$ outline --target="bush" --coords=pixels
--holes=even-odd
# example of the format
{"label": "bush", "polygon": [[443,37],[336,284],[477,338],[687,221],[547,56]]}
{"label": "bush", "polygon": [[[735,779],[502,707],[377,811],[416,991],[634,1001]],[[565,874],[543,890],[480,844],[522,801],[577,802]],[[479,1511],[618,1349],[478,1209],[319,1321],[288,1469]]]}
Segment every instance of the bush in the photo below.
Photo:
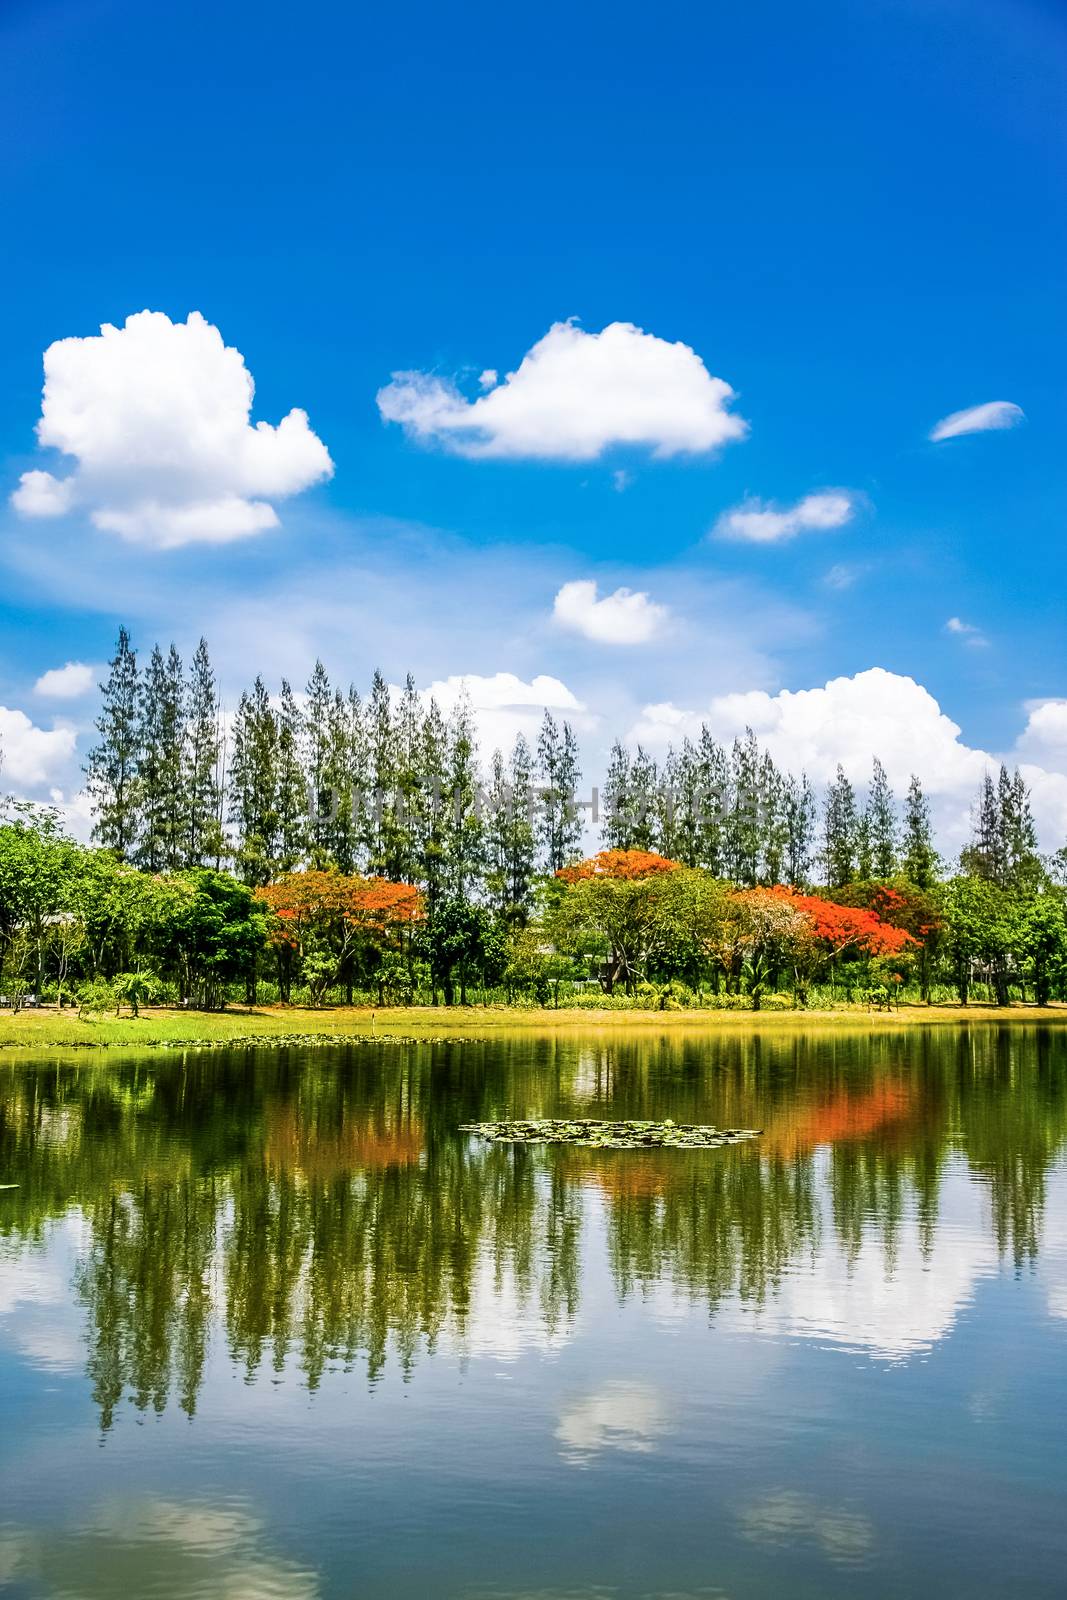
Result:
{"label": "bush", "polygon": [[116,1007],[117,999],[114,987],[109,981],[101,978],[95,978],[79,985],[76,992],[79,1018],[83,1019],[99,1015]]}

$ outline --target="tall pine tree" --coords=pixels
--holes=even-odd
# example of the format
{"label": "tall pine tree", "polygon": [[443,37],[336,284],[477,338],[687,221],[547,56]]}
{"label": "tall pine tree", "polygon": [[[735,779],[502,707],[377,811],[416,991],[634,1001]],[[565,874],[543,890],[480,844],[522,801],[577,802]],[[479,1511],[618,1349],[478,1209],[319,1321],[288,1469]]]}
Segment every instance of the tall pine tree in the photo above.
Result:
{"label": "tall pine tree", "polygon": [[93,839],[126,860],[134,853],[139,828],[140,702],[137,661],[126,627],[120,627],[115,656],[110,662],[107,681],[100,686],[104,701],[96,725],[100,740],[90,752],[87,765],[87,786],[94,810]]}
{"label": "tall pine tree", "polygon": [[205,639],[201,638],[192,662],[186,697],[187,732],[182,783],[185,830],[184,862],[193,867],[219,863],[225,848],[222,828],[220,715],[216,683]]}
{"label": "tall pine tree", "polygon": [[927,890],[933,886],[937,878],[939,863],[933,840],[929,805],[917,776],[911,775],[906,801],[901,843],[900,862],[904,876],[919,889]]}

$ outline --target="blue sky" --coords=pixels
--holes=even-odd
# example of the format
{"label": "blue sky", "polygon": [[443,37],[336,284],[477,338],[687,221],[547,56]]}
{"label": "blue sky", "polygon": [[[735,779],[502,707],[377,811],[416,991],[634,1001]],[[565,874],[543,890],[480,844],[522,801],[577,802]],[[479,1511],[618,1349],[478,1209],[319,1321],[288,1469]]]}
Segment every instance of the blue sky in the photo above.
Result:
{"label": "blue sky", "polygon": [[[744,717],[817,776],[839,757],[860,773],[880,745],[898,785],[921,759],[950,836],[986,751],[1033,764],[1047,842],[1067,825],[1067,665],[1061,602],[1067,494],[1064,439],[1067,14],[1055,5],[994,0],[685,6],[404,7],[191,3],[174,12],[127,3],[7,3],[0,20],[2,264],[0,700],[7,784],[73,800],[93,696],[35,688],[46,670],[104,661],[122,620],[141,646],[208,635],[229,703],[257,670],[304,681],[317,650],[338,678],[415,672],[421,687],[470,674],[489,740],[525,724],[539,691],[502,688],[496,674],[555,679],[560,709],[573,704],[593,765],[615,732],[662,742],[707,715],[725,736]],[[286,493],[248,492],[277,522],[226,542],[186,539],[129,506],[159,499],[160,471],[138,439],[139,379],[108,427],[109,382],[67,376],[68,432],[85,403],[108,439],[106,464],[38,446],[43,352],[58,339],[93,337],[147,308],[181,324],[197,310],[255,377],[253,420],[276,424],[297,406],[334,466],[330,479],[286,458]],[[575,368],[510,409],[546,404],[555,419],[531,450],[528,417],[463,433],[384,421],[375,397],[395,372],[419,372],[475,401],[482,371],[496,370],[498,399],[526,354],[567,318],[580,332]],[[831,491],[846,496],[845,520],[757,539],[722,535],[737,508],[781,513]],[[735,391],[719,412],[746,419],[747,437],[703,445],[684,414],[701,371]],[[930,442],[938,420],[990,402],[1010,402],[1015,424]],[[68,507],[11,503],[25,472],[82,480]],[[185,443],[164,493],[199,504],[211,473]],[[606,347],[583,340],[621,322],[655,341],[621,340],[619,369],[585,380]],[[622,586],[648,597],[643,608],[592,609]],[[567,428],[592,419],[595,451],[578,460]],[[660,373],[673,345],[692,353],[686,372]],[[820,699],[786,699],[833,681],[850,682]],[[167,390],[166,340],[151,379]]]}

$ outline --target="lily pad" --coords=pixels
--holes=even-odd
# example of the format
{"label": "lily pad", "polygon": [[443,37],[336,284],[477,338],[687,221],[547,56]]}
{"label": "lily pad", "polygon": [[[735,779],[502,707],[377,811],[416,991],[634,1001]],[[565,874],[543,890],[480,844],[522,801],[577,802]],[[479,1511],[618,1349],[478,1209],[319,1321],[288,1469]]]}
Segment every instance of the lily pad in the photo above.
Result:
{"label": "lily pad", "polygon": [[570,1144],[588,1147],[616,1149],[673,1148],[712,1148],[741,1142],[758,1136],[762,1130],[738,1129],[721,1130],[707,1125],[679,1125],[670,1120],[659,1122],[634,1120],[620,1121],[603,1121],[591,1119],[516,1119],[462,1125],[460,1130],[490,1141],[523,1144]]}

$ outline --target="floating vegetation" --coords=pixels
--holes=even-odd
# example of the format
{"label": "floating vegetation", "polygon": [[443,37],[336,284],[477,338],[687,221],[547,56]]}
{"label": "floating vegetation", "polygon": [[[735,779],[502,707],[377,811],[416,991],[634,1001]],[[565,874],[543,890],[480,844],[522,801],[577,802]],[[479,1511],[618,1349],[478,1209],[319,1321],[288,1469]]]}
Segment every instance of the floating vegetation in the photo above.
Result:
{"label": "floating vegetation", "polygon": [[285,1033],[208,1038],[166,1039],[152,1038],[48,1040],[31,1038],[0,1041],[0,1050],[40,1051],[45,1050],[127,1050],[134,1048],[180,1050],[184,1051],[322,1047],[386,1045],[405,1046],[487,1043],[486,1036],[445,1034],[407,1035],[371,1032],[358,1034],[307,1034]]}
{"label": "floating vegetation", "polygon": [[679,1125],[668,1119],[663,1121],[603,1121],[588,1119],[520,1119],[462,1125],[460,1130],[494,1142],[533,1144],[562,1143],[594,1148],[623,1149],[658,1148],[712,1148],[741,1142],[758,1136],[763,1130],[734,1129],[722,1130],[706,1125]]}

